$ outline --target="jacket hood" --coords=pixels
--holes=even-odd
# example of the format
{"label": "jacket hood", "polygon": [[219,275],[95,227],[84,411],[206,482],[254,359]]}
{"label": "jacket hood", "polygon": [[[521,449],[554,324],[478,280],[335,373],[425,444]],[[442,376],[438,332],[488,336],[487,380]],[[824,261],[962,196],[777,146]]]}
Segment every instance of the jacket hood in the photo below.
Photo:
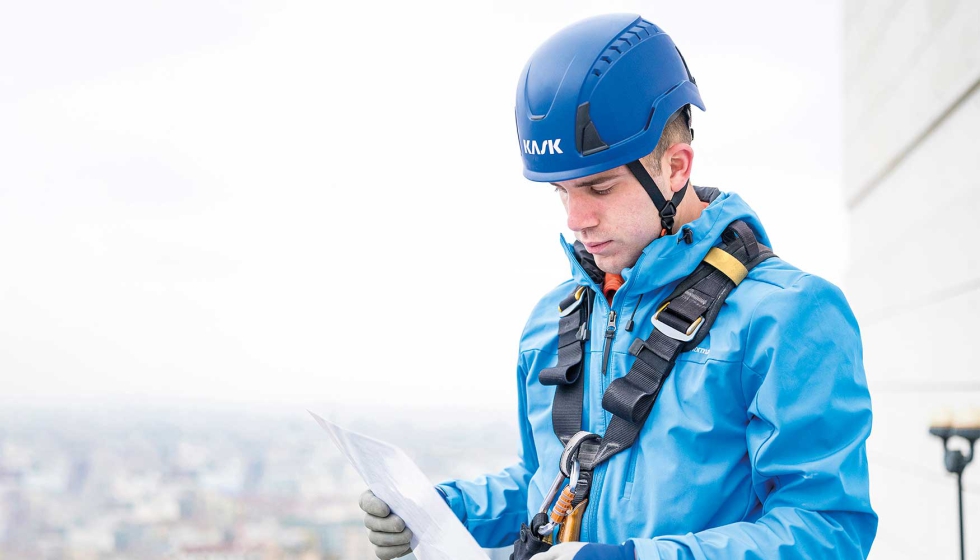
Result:
{"label": "jacket hood", "polygon": [[[692,243],[686,243],[680,232],[656,239],[646,246],[634,266],[624,269],[621,274],[632,292],[643,293],[661,288],[691,274],[710,249],[720,243],[723,231],[732,221],[741,220],[747,223],[756,235],[759,242],[771,247],[768,237],[757,215],[739,195],[732,193],[724,193],[712,188],[694,187],[701,201],[709,203],[698,218],[682,226],[692,231]],[[570,262],[573,278],[577,283],[601,287],[604,275],[581,243],[576,241],[572,247],[561,234],[560,242]]]}

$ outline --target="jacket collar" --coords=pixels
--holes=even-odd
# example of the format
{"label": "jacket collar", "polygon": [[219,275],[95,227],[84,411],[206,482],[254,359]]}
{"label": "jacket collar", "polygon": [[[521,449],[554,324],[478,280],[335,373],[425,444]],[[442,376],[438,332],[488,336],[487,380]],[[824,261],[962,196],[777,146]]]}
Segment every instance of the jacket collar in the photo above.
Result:
{"label": "jacket collar", "polygon": [[[770,246],[769,239],[756,214],[737,194],[720,192],[715,189],[696,187],[696,192],[701,200],[709,203],[698,218],[684,226],[692,231],[692,244],[685,243],[680,233],[662,237],[651,242],[642,252],[634,266],[623,270],[622,275],[626,283],[623,287],[633,293],[645,293],[662,288],[691,274],[710,249],[720,243],[722,232],[732,221],[741,220],[747,223],[755,233],[760,243]],[[586,251],[580,242],[576,242],[574,247],[568,243],[562,234],[560,241],[570,262],[573,278],[578,284],[592,285],[594,289],[601,287],[604,275],[597,267],[591,254]]]}

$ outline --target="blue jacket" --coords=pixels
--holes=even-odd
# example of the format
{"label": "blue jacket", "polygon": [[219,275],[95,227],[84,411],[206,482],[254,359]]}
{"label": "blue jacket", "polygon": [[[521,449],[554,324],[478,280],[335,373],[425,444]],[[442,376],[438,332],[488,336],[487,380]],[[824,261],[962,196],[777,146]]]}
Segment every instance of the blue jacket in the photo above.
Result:
{"label": "blue jacket", "polygon": [[[877,529],[877,517],[870,505],[865,441],[871,430],[872,417],[857,323],[841,291],[829,282],[803,272],[777,257],[757,265],[728,298],[706,338],[695,350],[680,355],[633,447],[596,468],[581,537],[583,541],[616,544],[632,539],[637,559],[866,558]],[[545,296],[534,309],[522,335],[517,371],[521,441],[520,461],[498,474],[440,485],[449,505],[480,544],[488,548],[512,545],[520,526],[535,512],[556,475],[562,445],[553,432],[551,409],[555,388],[538,383],[539,372],[557,363],[558,302],[583,283],[602,293],[583,268],[573,247],[561,240],[572,267],[572,278]],[[771,245],[755,213],[736,194],[720,194],[689,224],[694,242],[688,245],[675,234],[651,242],[633,267],[622,272],[625,282],[609,306],[602,296],[595,297],[586,356],[583,429],[602,435],[612,416],[601,407],[602,394],[612,380],[627,374],[634,359],[627,351],[634,338],[646,339],[652,331],[651,317],[661,301],[696,267],[729,223],[739,218],[749,224],[763,244]],[[618,313],[608,373],[601,374],[604,335],[610,308]],[[632,315],[634,331],[623,330]]]}

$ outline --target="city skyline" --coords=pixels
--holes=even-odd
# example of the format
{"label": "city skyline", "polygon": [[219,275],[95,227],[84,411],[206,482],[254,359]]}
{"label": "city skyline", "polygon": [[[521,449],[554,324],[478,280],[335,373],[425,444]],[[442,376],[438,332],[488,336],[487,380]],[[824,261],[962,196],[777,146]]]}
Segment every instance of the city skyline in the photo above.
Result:
{"label": "city skyline", "polygon": [[[366,538],[356,500],[366,486],[312,420],[301,415],[253,414],[244,411],[157,407],[151,412],[132,405],[106,410],[82,407],[65,411],[52,407],[4,407],[0,413],[0,557],[7,559],[32,558],[121,560],[129,558],[324,559],[370,559],[372,550]],[[516,460],[516,424],[506,418],[490,416],[473,421],[472,429],[481,433],[478,439],[465,427],[419,411],[415,414],[384,419],[348,414],[348,422],[365,432],[397,440],[435,482],[454,477],[471,477]]]}

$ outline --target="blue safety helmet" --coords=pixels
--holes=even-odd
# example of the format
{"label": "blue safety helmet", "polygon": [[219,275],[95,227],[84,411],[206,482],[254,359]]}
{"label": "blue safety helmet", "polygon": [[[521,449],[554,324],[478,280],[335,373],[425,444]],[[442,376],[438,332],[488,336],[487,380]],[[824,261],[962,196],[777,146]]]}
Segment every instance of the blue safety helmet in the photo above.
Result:
{"label": "blue safety helmet", "polygon": [[515,111],[525,177],[533,181],[554,182],[578,178],[627,165],[655,202],[669,234],[673,225],[673,212],[686,190],[686,186],[669,201],[664,200],[652,179],[638,160],[654,151],[667,122],[683,113],[689,119],[689,104],[705,110],[696,83],[681,54],[668,35],[655,25],[634,14],[612,14],[589,18],[564,28],[541,45],[525,66],[518,84]]}

